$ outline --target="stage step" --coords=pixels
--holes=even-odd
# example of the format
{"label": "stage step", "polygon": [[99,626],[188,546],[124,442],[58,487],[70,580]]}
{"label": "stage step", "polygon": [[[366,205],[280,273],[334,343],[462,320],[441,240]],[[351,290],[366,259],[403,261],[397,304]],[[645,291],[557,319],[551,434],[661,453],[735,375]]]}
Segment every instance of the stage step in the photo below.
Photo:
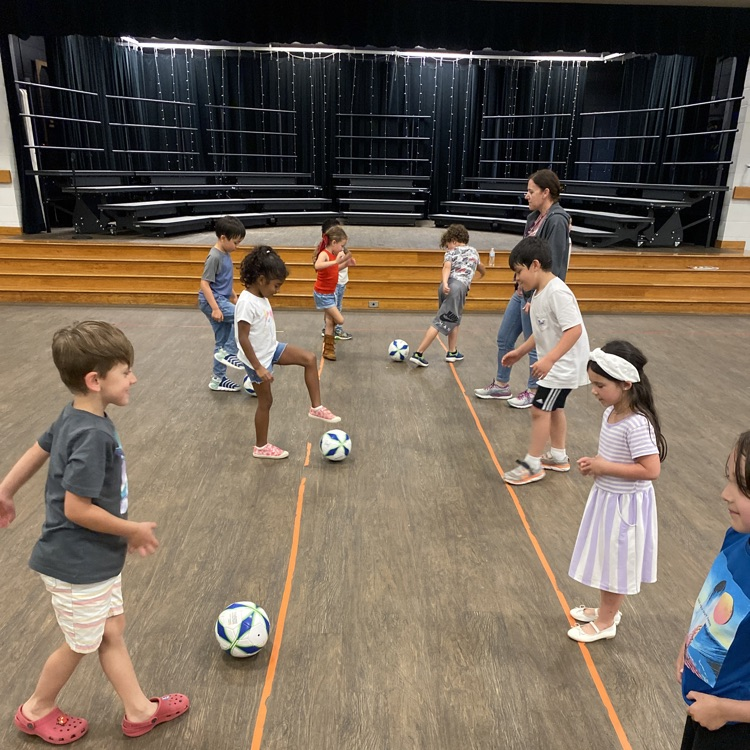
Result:
{"label": "stage step", "polygon": [[[198,284],[208,247],[113,240],[109,242],[10,240],[0,242],[0,302],[195,306]],[[750,257],[735,255],[682,255],[659,253],[576,252],[574,247],[567,282],[572,287],[584,312],[688,312],[706,314],[750,314]],[[347,309],[367,309],[375,301],[379,310],[413,310],[434,311],[443,253],[435,249],[410,249],[354,248],[357,265],[352,269],[346,299]],[[309,247],[278,248],[291,273],[274,302],[275,307],[313,309],[312,288],[315,276]],[[467,310],[501,313],[512,289],[512,274],[507,263],[508,249],[496,250],[495,267],[488,268],[486,278],[474,282],[467,301]],[[244,254],[241,250],[232,257],[237,267]],[[482,261],[487,264],[487,248],[481,248]]]}

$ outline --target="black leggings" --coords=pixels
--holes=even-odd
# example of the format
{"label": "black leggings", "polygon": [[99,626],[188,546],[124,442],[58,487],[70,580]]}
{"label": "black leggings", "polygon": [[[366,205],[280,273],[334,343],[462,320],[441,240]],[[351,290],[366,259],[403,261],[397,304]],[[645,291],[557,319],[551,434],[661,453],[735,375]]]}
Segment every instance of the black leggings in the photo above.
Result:
{"label": "black leggings", "polygon": [[742,750],[750,747],[750,723],[741,723],[726,725],[717,730],[712,731],[702,727],[688,715],[682,741],[681,750]]}

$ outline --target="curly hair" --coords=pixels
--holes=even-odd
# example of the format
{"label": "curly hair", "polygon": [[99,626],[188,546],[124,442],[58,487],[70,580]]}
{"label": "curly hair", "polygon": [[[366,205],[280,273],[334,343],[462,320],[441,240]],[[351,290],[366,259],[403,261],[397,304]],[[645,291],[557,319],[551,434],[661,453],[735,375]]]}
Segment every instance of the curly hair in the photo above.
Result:
{"label": "curly hair", "polygon": [[440,247],[445,247],[450,242],[457,242],[461,245],[466,245],[469,241],[469,232],[462,224],[451,224],[446,229],[442,235],[440,241]]}
{"label": "curly hair", "polygon": [[274,249],[269,246],[260,245],[253,248],[243,259],[240,266],[240,281],[246,288],[257,281],[262,276],[267,280],[287,280],[288,270],[284,262]]}

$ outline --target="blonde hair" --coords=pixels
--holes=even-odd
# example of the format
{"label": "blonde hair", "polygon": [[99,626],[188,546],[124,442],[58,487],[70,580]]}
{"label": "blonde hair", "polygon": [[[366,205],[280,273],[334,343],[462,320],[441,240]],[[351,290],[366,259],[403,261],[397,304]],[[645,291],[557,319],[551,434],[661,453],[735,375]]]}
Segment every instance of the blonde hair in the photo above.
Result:
{"label": "blonde hair", "polygon": [[85,375],[93,371],[103,378],[116,364],[126,364],[131,368],[134,360],[134,352],[132,344],[122,331],[112,324],[102,321],[81,321],[56,331],[52,341],[52,356],[62,381],[71,392],[86,393]]}

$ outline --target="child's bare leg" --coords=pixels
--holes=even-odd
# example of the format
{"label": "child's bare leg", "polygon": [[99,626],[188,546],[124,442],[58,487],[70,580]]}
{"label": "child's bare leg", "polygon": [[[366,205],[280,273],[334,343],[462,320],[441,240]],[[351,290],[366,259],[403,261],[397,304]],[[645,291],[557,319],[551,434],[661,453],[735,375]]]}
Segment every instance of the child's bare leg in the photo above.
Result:
{"label": "child's bare leg", "polygon": [[417,349],[418,352],[424,354],[427,349],[431,344],[438,336],[438,330],[431,326],[427,331],[422,341]]}
{"label": "child's bare leg", "polygon": [[531,409],[532,424],[531,437],[529,449],[529,455],[536,457],[540,457],[543,453],[548,440],[550,439],[551,413],[542,410],[533,405]]}
{"label": "child's bare leg", "polygon": [[342,313],[335,307],[325,309],[325,331],[326,335],[333,335],[336,325],[343,326],[344,319]]}
{"label": "child's bare leg", "polygon": [[567,426],[566,417],[564,409],[557,409],[551,412],[550,433],[550,441],[552,448],[563,450],[565,449]]}
{"label": "child's bare leg", "polygon": [[451,330],[448,336],[448,349],[451,353],[457,350],[457,343],[459,331],[459,326],[457,326]]}
{"label": "child's bare leg", "polygon": [[315,354],[300,347],[291,345],[287,345],[278,361],[282,365],[298,365],[304,367],[304,376],[305,382],[309,395],[312,407],[317,409],[321,404],[320,389],[320,385],[317,367],[317,360]]}
{"label": "child's bare leg", "polygon": [[[600,591],[600,602],[597,619],[594,623],[600,631],[610,627],[614,624],[616,615],[620,609],[625,598],[625,594],[617,594],[605,591]],[[596,633],[589,623],[582,625],[584,632],[591,634]]]}
{"label": "child's bare leg", "polygon": [[33,694],[22,706],[23,713],[29,720],[34,721],[43,717],[55,708],[58,694],[73,674],[85,654],[75,652],[65,643],[50,655],[44,665]]}
{"label": "child's bare leg", "polygon": [[126,718],[134,722],[141,722],[150,719],[154,714],[158,706],[149,700],[142,690],[136,675],[124,640],[125,616],[121,614],[107,619],[105,626],[103,638],[98,651],[100,663],[104,672],[123,703]]}
{"label": "child's bare leg", "polygon": [[270,382],[264,382],[262,383],[254,383],[254,388],[257,398],[257,403],[255,415],[256,447],[261,448],[267,444],[268,440],[268,432],[270,416],[270,411],[273,401]]}

